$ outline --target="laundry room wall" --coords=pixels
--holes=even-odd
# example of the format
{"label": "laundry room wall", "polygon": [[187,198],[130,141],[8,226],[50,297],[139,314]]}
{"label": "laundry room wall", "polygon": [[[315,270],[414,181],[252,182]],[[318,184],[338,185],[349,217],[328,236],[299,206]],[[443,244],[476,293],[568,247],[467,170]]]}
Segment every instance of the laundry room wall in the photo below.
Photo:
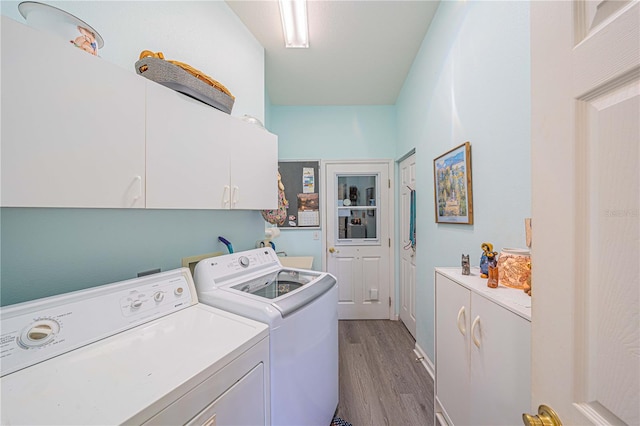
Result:
{"label": "laundry room wall", "polygon": [[[264,222],[258,211],[222,211],[95,209],[1,208],[0,213],[1,254],[0,275],[0,305],[6,305],[135,277],[138,272],[156,268],[166,270],[179,267],[183,257],[218,251],[226,252],[226,247],[216,239],[220,234],[232,242],[235,250],[254,248],[255,241],[263,236]],[[264,121],[265,96],[264,77],[264,49],[223,1],[135,2],[89,1],[46,2],[71,13],[92,25],[105,38],[105,47],[99,51],[102,60],[112,62],[132,72],[140,50],[164,51],[165,57],[188,63],[223,83],[237,98],[231,115],[250,114]],[[0,13],[20,22],[25,22],[17,10],[18,2],[0,1]],[[2,67],[12,66],[3,61]]]}
{"label": "laundry room wall", "polygon": [[[434,362],[434,266],[459,266],[462,253],[470,255],[472,265],[478,266],[482,242],[492,242],[497,252],[503,247],[525,247],[524,219],[531,215],[530,140],[530,85],[529,6],[528,2],[441,2],[397,101],[398,144],[396,150],[396,158],[415,148],[417,165],[417,284],[416,301],[417,323],[417,343]],[[474,225],[436,224],[434,214],[433,159],[466,141],[471,143]]]}
{"label": "laundry room wall", "polygon": [[[279,160],[352,160],[375,159],[393,159],[395,155],[396,133],[397,135],[395,106],[286,106],[268,105],[268,119],[266,125],[269,130],[279,136]],[[313,269],[320,270],[322,266],[322,241],[313,237],[316,231],[297,229],[283,229],[280,235],[274,242],[278,250],[282,250],[291,256],[314,256]]]}

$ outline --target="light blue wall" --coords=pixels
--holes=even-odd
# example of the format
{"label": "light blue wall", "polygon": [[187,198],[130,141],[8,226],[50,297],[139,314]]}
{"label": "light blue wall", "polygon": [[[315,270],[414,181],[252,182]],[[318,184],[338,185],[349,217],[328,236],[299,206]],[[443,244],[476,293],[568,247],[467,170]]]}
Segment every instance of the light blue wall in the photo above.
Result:
{"label": "light blue wall", "polygon": [[393,158],[395,154],[396,129],[395,106],[279,106],[273,105],[270,112],[271,118],[268,124],[270,130],[279,135],[279,159],[368,159]]}
{"label": "light blue wall", "polygon": [[[390,159],[394,158],[397,132],[395,106],[284,106],[268,105],[267,128],[279,136],[279,160],[333,160]],[[274,242],[278,250],[283,250],[290,256],[314,255],[313,269],[319,270],[322,266],[322,248],[320,239],[314,241],[314,231],[298,229],[283,229],[280,236]]]}
{"label": "light blue wall", "polygon": [[[528,2],[459,2],[447,1],[441,3],[408,76],[397,103],[398,157],[415,147],[417,166],[417,306],[417,342],[426,352],[430,359],[434,361],[434,287],[433,268],[437,266],[459,266],[461,253],[470,254],[472,265],[478,265],[482,241],[492,242],[497,252],[503,247],[525,247],[524,218],[530,216],[530,90],[529,7]],[[434,216],[433,175],[433,159],[465,141],[471,141],[472,158],[474,225],[436,224]]]}
{"label": "light blue wall", "polygon": [[0,212],[1,246],[1,304],[5,305],[132,278],[139,272],[160,268],[164,271],[180,267],[182,258],[218,251],[227,252],[226,246],[216,239],[221,235],[228,239],[237,251],[253,248],[256,240],[262,236],[263,222],[259,212],[245,211],[94,209],[61,209],[3,208]]}
{"label": "light blue wall", "polygon": [[[0,276],[0,304],[5,305],[134,277],[138,272],[156,268],[172,269],[180,266],[182,257],[227,250],[216,238],[222,234],[232,242],[236,251],[253,248],[257,239],[263,238],[264,222],[258,212],[232,211],[81,209],[30,209],[2,208],[0,213],[1,253]],[[105,47],[100,50],[100,60],[110,61],[134,73],[134,64],[141,50],[163,51],[167,59],[175,59],[191,64],[226,85],[236,97],[232,115],[250,114],[264,120],[265,97],[264,78],[264,50],[224,1],[143,2],[72,2],[47,2],[72,13],[94,26],[105,39]],[[2,14],[24,23],[17,9],[18,2],[2,1],[0,7]],[[12,66],[3,62],[2,67]]]}

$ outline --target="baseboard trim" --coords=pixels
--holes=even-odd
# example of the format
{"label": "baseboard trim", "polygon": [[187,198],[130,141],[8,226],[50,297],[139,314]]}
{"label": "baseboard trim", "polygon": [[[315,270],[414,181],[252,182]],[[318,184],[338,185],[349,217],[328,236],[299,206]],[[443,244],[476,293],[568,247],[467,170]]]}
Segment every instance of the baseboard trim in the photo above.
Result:
{"label": "baseboard trim", "polygon": [[417,358],[421,363],[427,371],[435,383],[435,366],[433,362],[429,358],[424,351],[416,341],[414,349],[414,353],[416,354]]}

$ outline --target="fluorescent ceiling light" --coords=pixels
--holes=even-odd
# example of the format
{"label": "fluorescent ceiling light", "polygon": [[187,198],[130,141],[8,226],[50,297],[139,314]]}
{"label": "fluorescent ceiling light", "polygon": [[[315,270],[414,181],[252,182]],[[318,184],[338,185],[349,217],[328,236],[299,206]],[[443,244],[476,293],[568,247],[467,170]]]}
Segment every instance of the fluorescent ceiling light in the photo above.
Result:
{"label": "fluorescent ceiling light", "polygon": [[306,0],[279,0],[282,24],[286,48],[309,48],[308,26],[307,19]]}

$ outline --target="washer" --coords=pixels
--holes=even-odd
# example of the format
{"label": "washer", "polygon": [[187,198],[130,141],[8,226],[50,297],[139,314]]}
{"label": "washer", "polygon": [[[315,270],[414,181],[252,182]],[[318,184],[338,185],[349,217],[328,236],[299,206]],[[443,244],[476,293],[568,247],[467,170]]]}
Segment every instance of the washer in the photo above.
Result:
{"label": "washer", "polygon": [[269,325],[270,334],[271,390],[271,423],[278,426],[330,425],[338,403],[338,289],[335,277],[328,273],[282,267],[278,257],[272,248],[265,247],[203,260],[197,264],[194,275],[199,301]]}
{"label": "washer", "polygon": [[269,346],[268,327],[261,323],[198,303],[195,287],[189,269],[183,268],[149,276],[0,308],[2,333],[0,338],[1,376],[1,421],[2,425],[25,424],[69,425],[118,424],[218,424],[270,425],[269,382]]}

